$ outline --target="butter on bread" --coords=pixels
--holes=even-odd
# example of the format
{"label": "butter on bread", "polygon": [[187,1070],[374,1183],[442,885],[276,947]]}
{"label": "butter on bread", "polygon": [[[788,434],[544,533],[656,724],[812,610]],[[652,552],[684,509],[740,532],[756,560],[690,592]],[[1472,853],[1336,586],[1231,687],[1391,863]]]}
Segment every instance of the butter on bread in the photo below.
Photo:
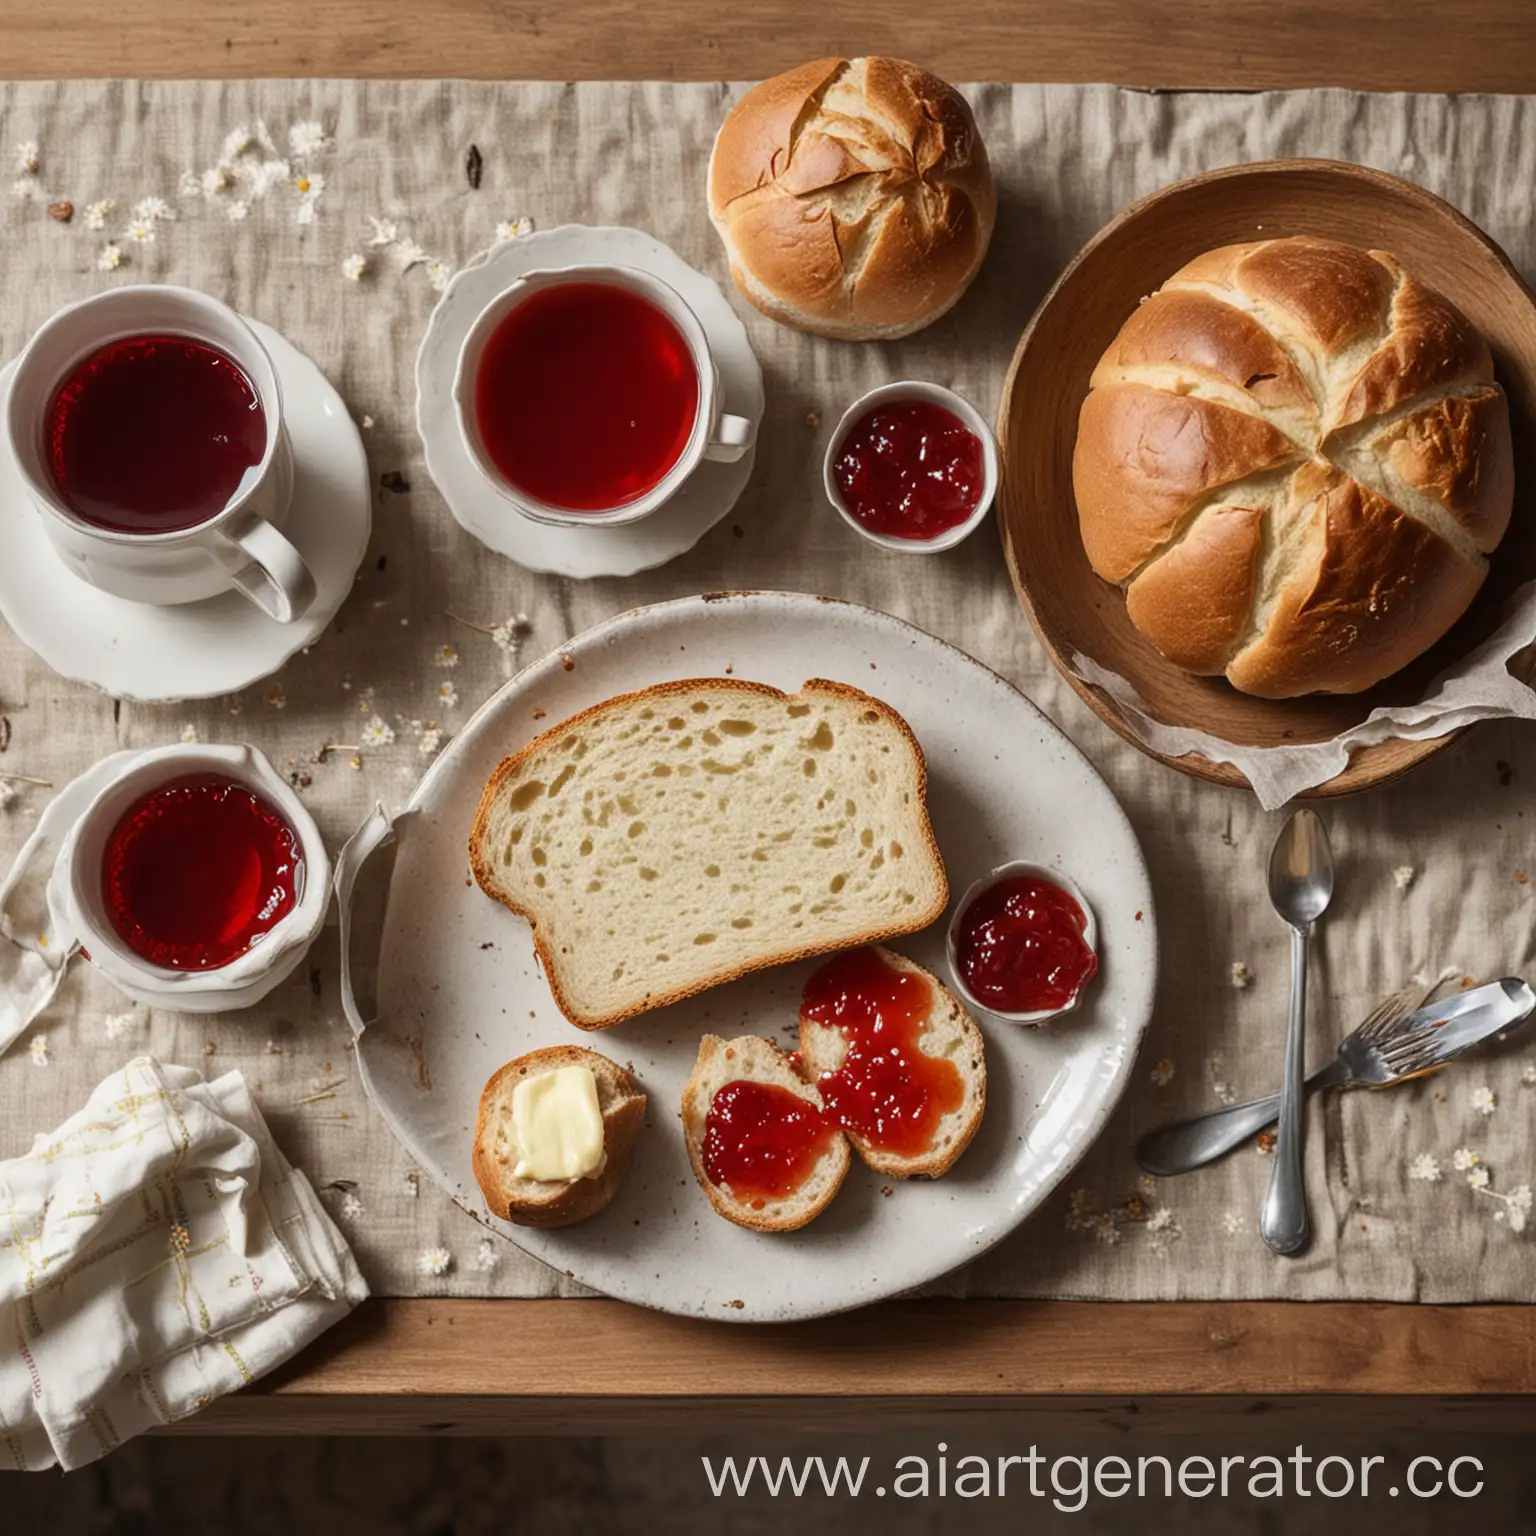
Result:
{"label": "butter on bread", "polygon": [[[472,1162],[475,1177],[492,1213],[517,1225],[546,1228],[565,1226],[588,1218],[605,1208],[616,1193],[645,1120],[647,1098],[637,1088],[627,1070],[594,1051],[574,1046],[545,1047],[512,1060],[493,1074],[482,1091],[474,1139]],[[520,1177],[516,1174],[521,1150],[513,1108],[519,1086],[539,1077],[573,1068],[589,1070],[594,1083],[602,1131],[601,1161],[590,1175],[557,1180]]]}
{"label": "butter on bread", "polygon": [[546,732],[500,764],[485,789],[470,837],[470,864],[483,891],[529,921],[542,969],[563,1015],[579,1027],[599,1030],[761,968],[922,929],[944,912],[949,891],[926,807],[927,770],[918,742],[902,717],[878,699],[844,684],[813,679],[796,695],[731,677],[669,682],[601,702]]}

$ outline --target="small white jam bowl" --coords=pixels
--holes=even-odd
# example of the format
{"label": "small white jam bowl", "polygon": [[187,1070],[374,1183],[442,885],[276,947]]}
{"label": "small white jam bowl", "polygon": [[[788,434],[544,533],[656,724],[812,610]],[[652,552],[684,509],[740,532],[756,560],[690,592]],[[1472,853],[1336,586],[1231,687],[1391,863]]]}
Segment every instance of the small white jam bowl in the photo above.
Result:
{"label": "small white jam bowl", "polygon": [[[146,751],[130,761],[87,807],[64,843],[48,893],[96,967],[131,998],[146,1005],[193,1013],[208,1013],[250,1007],[294,972],[323,926],[330,895],[330,860],[317,826],[300,799],[261,753],[248,746],[177,745]],[[156,966],[134,953],[118,935],[103,900],[101,875],[104,850],[122,816],[136,801],[172,780],[195,774],[220,774],[240,782],[272,804],[286,819],[301,843],[304,859],[303,881],[296,907],[249,950],[225,966],[209,971],[180,971]]]}
{"label": "small white jam bowl", "polygon": [[1032,877],[1052,884],[1064,891],[1079,904],[1086,918],[1084,940],[1098,959],[1096,922],[1093,909],[1074,882],[1057,869],[1025,861],[1014,861],[997,867],[969,887],[956,905],[948,927],[946,945],[948,965],[955,990],[968,1006],[1001,1019],[1028,1025],[1039,1025],[1078,1008],[1086,986],[1092,986],[1093,977],[1062,1008],[1021,1012],[1007,1012],[991,1007],[974,997],[966,986],[958,958],[959,937],[964,916],[978,897],[1004,880],[1020,877]]}
{"label": "small white jam bowl", "polygon": [[[893,383],[874,389],[856,400],[844,413],[832,435],[825,454],[823,479],[826,496],[842,518],[868,541],[888,550],[909,554],[932,554],[954,548],[972,534],[987,517],[998,489],[1000,474],[996,440],[988,423],[971,403],[955,392],[936,384],[913,380]],[[838,487],[835,470],[837,458],[850,431],[869,412],[881,404],[898,401],[923,401],[950,411],[981,441],[983,459],[983,487],[977,506],[965,521],[929,540],[906,539],[876,532],[864,526],[851,512]]]}

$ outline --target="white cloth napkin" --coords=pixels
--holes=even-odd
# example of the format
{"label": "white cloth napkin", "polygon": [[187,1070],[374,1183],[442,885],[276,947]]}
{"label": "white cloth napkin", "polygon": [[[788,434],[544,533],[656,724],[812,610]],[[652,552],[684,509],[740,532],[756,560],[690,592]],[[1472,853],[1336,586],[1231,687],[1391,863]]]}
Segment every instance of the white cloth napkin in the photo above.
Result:
{"label": "white cloth napkin", "polygon": [[84,1108],[22,1155],[0,1164],[0,1463],[23,1469],[83,1466],[147,1429],[179,1420],[273,1369],[342,1317],[368,1292],[349,1250],[307,1181],[277,1150],[240,1072],[206,1083],[194,1069],[139,1058],[101,1082]]}

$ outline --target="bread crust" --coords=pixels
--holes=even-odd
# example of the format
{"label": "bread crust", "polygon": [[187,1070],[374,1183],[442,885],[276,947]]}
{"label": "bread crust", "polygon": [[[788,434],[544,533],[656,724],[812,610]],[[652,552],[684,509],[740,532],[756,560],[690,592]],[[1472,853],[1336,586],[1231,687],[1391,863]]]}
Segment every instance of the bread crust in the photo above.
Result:
{"label": "bread crust", "polygon": [[[1495,381],[1488,344],[1449,300],[1420,281],[1390,254],[1301,235],[1218,248],[1188,262],[1128,320],[1097,366],[1080,412],[1073,467],[1080,533],[1093,570],[1126,590],[1128,617],[1167,658],[1190,672],[1224,675],[1238,689],[1269,698],[1365,691],[1441,639],[1471,602],[1511,518],[1514,467],[1507,401]],[[1293,520],[1315,503],[1315,527],[1305,531]]]}
{"label": "bread crust", "polygon": [[[716,1212],[736,1225],[760,1232],[780,1232],[800,1229],[820,1215],[840,1189],[851,1162],[848,1138],[834,1129],[830,1156],[841,1165],[820,1197],[783,1214],[753,1208],[733,1198],[710,1180],[703,1164],[704,1127],[715,1090],[707,1092],[702,1080],[719,1054],[741,1053],[740,1075],[726,1081],[760,1081],[789,1089],[821,1110],[825,1108],[821,1095],[796,1069],[790,1057],[771,1041],[750,1035],[729,1041],[709,1033],[702,1037],[698,1056],[682,1095],[681,1112],[686,1149],[695,1178]],[[770,1073],[752,1065],[748,1056],[759,1053],[769,1057],[781,1070]]]}
{"label": "bread crust", "polygon": [[[540,1048],[508,1062],[489,1078],[480,1097],[472,1151],[473,1172],[491,1212],[515,1225],[542,1228],[562,1227],[589,1218],[604,1209],[616,1194],[645,1121],[647,1100],[624,1067],[585,1047],[564,1045]],[[597,1177],[563,1181],[515,1179],[505,1172],[495,1156],[492,1116],[503,1097],[509,1097],[518,1080],[572,1066],[587,1066],[596,1079],[603,1122],[605,1164]]]}
{"label": "bread crust", "polygon": [[967,102],[953,87],[906,61],[872,57],[816,60],[758,84],[730,111],[717,136],[708,174],[709,213],[730,259],[733,280],[746,298],[774,320],[838,340],[895,339],[935,321],[958,301],[984,260],[996,218],[996,191],[986,153]]}
{"label": "bread crust", "polygon": [[[599,701],[540,734],[499,764],[484,789],[469,838],[471,872],[483,892],[529,923],[538,961],[561,1013],[576,1027],[594,1031],[613,1027],[632,1017],[664,1007],[756,971],[922,929],[942,915],[948,903],[947,877],[927,806],[928,767],[920,744],[903,716],[881,700],[847,684],[824,679],[808,679],[795,696],[761,683],[734,677],[708,677],[664,682]],[[912,753],[920,837],[939,879],[936,899],[926,908],[917,908],[908,920],[853,937],[790,947],[746,965],[728,968],[715,977],[652,995],[641,1003],[599,1016],[582,1016],[563,987],[554,957],[534,911],[500,887],[481,849],[500,786],[536,753],[572,729],[606,711],[636,703],[651,702],[695,691],[704,687],[789,701],[812,693],[834,696],[877,711],[899,731]]]}

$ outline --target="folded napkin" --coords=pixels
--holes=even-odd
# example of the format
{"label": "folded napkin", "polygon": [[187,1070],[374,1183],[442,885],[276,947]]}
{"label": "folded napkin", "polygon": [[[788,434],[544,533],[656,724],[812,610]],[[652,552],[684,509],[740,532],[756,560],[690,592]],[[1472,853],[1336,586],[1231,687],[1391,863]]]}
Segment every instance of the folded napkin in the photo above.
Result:
{"label": "folded napkin", "polygon": [[268,1372],[346,1314],[368,1291],[345,1243],[306,1179],[278,1151],[240,1073],[205,1082],[196,1070],[140,1058],[105,1079],[82,1109],[54,1132],[38,1136],[29,1153],[0,1164],[0,1463],[24,1469],[80,1467],[147,1429],[176,1421]]}

